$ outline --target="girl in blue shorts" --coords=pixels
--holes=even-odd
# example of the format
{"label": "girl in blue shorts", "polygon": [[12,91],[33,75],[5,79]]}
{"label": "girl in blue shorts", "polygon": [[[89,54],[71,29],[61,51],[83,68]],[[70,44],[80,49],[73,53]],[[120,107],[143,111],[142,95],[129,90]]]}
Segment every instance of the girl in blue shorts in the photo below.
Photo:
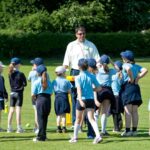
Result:
{"label": "girl in blue shorts", "polygon": [[[52,83],[53,89],[55,93],[55,102],[54,104],[55,108],[55,112],[57,116],[57,132],[59,133],[63,132],[64,134],[66,131],[66,113],[70,113],[70,106],[68,97],[68,93],[72,92],[71,91],[71,88],[72,86],[70,82],[65,78],[65,74],[66,70],[63,66],[58,66],[55,70],[55,72],[57,76],[57,77]],[[61,121],[62,123],[62,129],[61,126]]]}
{"label": "girl in blue shorts", "polygon": [[[94,101],[94,97],[93,90],[96,90],[94,91],[101,90],[100,86],[97,80],[96,81],[96,77],[87,71],[88,67],[88,63],[86,59],[80,59],[78,63],[79,69],[80,69],[80,73],[75,79],[75,83],[77,90],[77,97],[76,114],[76,119],[74,129],[74,135],[69,142],[72,143],[73,143],[77,142],[78,136],[78,132],[80,128],[80,124],[84,110],[87,109],[87,113],[89,121],[91,124],[93,128],[96,135],[95,140],[94,138],[93,144],[96,144],[102,141],[102,139],[99,132],[98,126],[95,120],[94,119],[94,105],[95,107]],[[93,84],[96,87],[93,89]]]}
{"label": "girl in blue shorts", "polygon": [[[142,104],[142,100],[141,95],[140,88],[138,84],[139,79],[140,79],[145,76],[148,71],[147,69],[135,63],[134,59],[134,55],[132,51],[128,50],[125,51],[121,53],[121,55],[122,58],[124,63],[123,66],[123,83],[121,93],[121,97],[124,108],[125,114],[125,131],[120,135],[125,136],[135,136],[137,135],[138,117],[138,107]],[[132,131],[130,130],[131,126],[131,121],[132,123]]]}
{"label": "girl in blue shorts", "polygon": [[41,141],[45,141],[47,137],[46,136],[46,131],[47,127],[48,117],[50,113],[51,107],[51,102],[52,86],[50,81],[47,75],[47,68],[43,65],[39,65],[36,69],[37,72],[39,77],[33,84],[32,89],[32,96],[34,100],[36,100],[37,117],[38,119],[39,131],[36,138],[33,139],[34,142]]}

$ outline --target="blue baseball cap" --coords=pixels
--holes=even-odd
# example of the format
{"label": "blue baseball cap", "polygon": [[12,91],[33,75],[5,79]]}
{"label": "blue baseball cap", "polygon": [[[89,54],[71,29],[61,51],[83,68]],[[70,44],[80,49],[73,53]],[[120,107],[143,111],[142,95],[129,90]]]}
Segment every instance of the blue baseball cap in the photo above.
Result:
{"label": "blue baseball cap", "polygon": [[121,71],[122,69],[122,65],[123,65],[121,61],[115,61],[114,63]]}
{"label": "blue baseball cap", "polygon": [[96,60],[93,58],[89,58],[88,60],[87,58],[88,66],[94,69],[98,68],[96,66]]}
{"label": "blue baseball cap", "polygon": [[88,64],[88,63],[86,59],[82,58],[80,60],[79,58],[78,65],[79,67],[83,66],[85,64],[89,65]]}
{"label": "blue baseball cap", "polygon": [[38,66],[44,64],[44,62],[42,58],[38,57],[30,61],[30,63],[35,64]]}
{"label": "blue baseball cap", "polygon": [[104,54],[104,56],[103,54],[100,58],[100,63],[103,64],[109,64],[110,60],[109,61],[109,56]]}
{"label": "blue baseball cap", "polygon": [[20,58],[15,57],[11,59],[11,63],[15,64],[16,65],[21,64],[21,62]]}
{"label": "blue baseball cap", "polygon": [[134,55],[132,51],[128,50],[125,51],[120,53],[121,57],[125,58],[131,61],[135,60],[134,59]]}
{"label": "blue baseball cap", "polygon": [[36,70],[38,74],[42,75],[43,72],[47,71],[47,69],[44,65],[40,65],[38,66],[37,66]]}

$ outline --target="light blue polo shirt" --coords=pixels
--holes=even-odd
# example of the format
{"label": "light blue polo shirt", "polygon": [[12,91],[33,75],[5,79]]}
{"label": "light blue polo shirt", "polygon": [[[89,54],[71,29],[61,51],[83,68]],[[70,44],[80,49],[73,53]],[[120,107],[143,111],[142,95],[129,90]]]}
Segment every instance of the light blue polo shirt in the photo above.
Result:
{"label": "light blue polo shirt", "polygon": [[116,70],[114,69],[109,69],[109,71],[107,74],[102,67],[98,69],[98,74],[97,72],[96,77],[98,81],[101,86],[106,86],[111,87],[112,78],[112,74],[113,76],[116,72]]}
{"label": "light blue polo shirt", "polygon": [[43,91],[42,84],[42,78],[41,77],[37,77],[39,78],[33,83],[32,90],[32,96],[33,94],[36,95],[43,93],[48,94],[52,94],[52,85],[49,79],[47,82],[48,82],[48,87],[44,90]]}
{"label": "light blue polo shirt", "polygon": [[115,96],[118,96],[121,88],[122,81],[123,80],[119,78],[118,71],[116,74],[112,75],[112,81],[111,85],[113,93]]}
{"label": "light blue polo shirt", "polygon": [[92,74],[87,71],[80,71],[80,74],[79,75],[75,77],[75,85],[76,87],[80,87],[82,92],[82,100],[92,99],[94,100],[93,88],[93,84],[95,87],[99,87],[100,85],[97,80],[95,76],[95,75]]}
{"label": "light blue polo shirt", "polygon": [[136,79],[138,75],[141,71],[143,67],[139,65],[135,64],[125,63],[123,65],[123,72],[124,82],[125,82],[129,80],[129,77],[126,71],[126,68],[129,67],[130,68],[133,75],[134,81]]}
{"label": "light blue polo shirt", "polygon": [[69,82],[66,78],[62,77],[57,77],[52,83],[52,85],[54,92],[59,93],[63,93],[61,92],[66,93],[68,93],[69,89],[70,91],[72,87],[72,83],[71,85],[70,80]]}

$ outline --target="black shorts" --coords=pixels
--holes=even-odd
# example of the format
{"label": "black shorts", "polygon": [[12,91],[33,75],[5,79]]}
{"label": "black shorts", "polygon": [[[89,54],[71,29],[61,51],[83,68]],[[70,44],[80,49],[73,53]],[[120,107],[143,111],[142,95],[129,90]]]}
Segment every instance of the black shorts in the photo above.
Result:
{"label": "black shorts", "polygon": [[81,111],[88,108],[93,109],[95,108],[95,104],[94,99],[87,99],[82,101],[85,103],[85,108],[81,106],[79,101],[77,99],[76,108],[77,110]]}
{"label": "black shorts", "polygon": [[4,100],[0,101],[0,111],[3,110],[4,110]]}
{"label": "black shorts", "polygon": [[22,107],[23,101],[23,92],[11,92],[10,97],[10,107],[13,107],[18,106]]}

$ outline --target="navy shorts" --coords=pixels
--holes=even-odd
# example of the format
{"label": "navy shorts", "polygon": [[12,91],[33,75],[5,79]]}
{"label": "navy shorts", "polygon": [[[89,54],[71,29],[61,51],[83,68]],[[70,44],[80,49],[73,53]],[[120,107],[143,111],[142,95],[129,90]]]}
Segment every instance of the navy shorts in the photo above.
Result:
{"label": "navy shorts", "polygon": [[81,106],[79,101],[77,99],[76,109],[80,111],[81,111],[88,108],[93,109],[95,108],[95,104],[94,99],[87,99],[82,101],[85,103],[85,108]]}
{"label": "navy shorts", "polygon": [[55,103],[54,101],[55,111],[56,115],[61,115],[66,113],[70,113],[70,106],[68,97],[68,93],[56,93],[55,96]]}
{"label": "navy shorts", "polygon": [[110,100],[111,104],[115,102],[115,98],[113,93],[111,87],[102,87],[102,90],[99,92],[97,92],[97,97],[99,102],[101,103],[105,100],[107,99]]}
{"label": "navy shorts", "polygon": [[2,101],[4,100],[0,101],[0,110],[4,110],[4,101]]}
{"label": "navy shorts", "polygon": [[10,97],[10,107],[14,107],[17,106],[22,107],[23,101],[23,92],[11,92]]}
{"label": "navy shorts", "polygon": [[126,83],[122,86],[121,94],[121,98],[123,105],[124,106],[129,104],[136,105],[140,106],[142,103],[142,101],[140,89],[139,85],[136,84]]}

